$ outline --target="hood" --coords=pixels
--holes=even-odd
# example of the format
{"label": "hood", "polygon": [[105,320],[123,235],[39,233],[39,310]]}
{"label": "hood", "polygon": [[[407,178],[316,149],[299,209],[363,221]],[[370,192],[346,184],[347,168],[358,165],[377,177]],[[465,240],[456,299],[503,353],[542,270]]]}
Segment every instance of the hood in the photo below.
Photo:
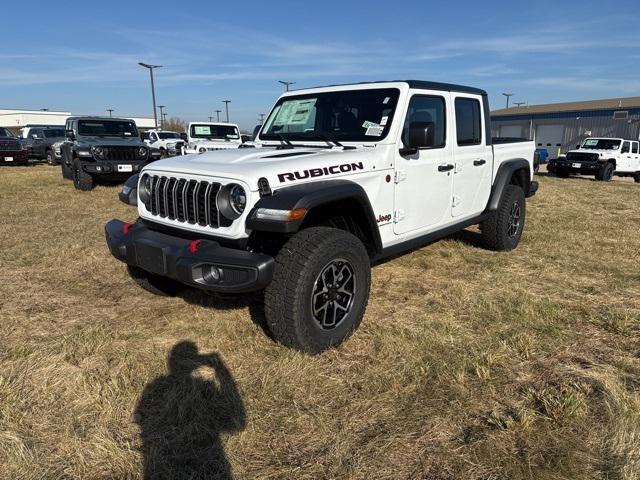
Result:
{"label": "hood", "polygon": [[78,145],[95,146],[99,145],[102,146],[130,146],[134,147],[141,146],[149,146],[142,141],[139,137],[133,137],[129,138],[125,137],[106,137],[86,136],[82,136],[77,139]]}
{"label": "hood", "polygon": [[570,151],[566,153],[578,153],[585,154],[583,153],[592,154],[597,154],[600,156],[607,156],[614,155],[619,152],[616,150],[591,149],[590,149],[575,149]]}
{"label": "hood", "polygon": [[208,176],[242,181],[253,190],[257,190],[257,183],[260,178],[267,178],[272,189],[276,189],[293,184],[339,177],[371,170],[371,152],[361,148],[353,150],[313,148],[278,149],[277,148],[245,148],[215,151],[170,158],[154,162],[143,170],[180,174]]}

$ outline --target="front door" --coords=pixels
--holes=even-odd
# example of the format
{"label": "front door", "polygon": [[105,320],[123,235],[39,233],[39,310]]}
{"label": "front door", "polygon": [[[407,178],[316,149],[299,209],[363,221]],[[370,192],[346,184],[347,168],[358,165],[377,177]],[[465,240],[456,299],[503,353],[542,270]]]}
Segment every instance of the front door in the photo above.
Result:
{"label": "front door", "polygon": [[621,149],[621,153],[619,157],[619,160],[616,165],[616,171],[626,172],[631,170],[632,160],[631,145],[631,141],[624,141]]}
{"label": "front door", "polygon": [[461,217],[479,213],[484,210],[489,197],[491,188],[493,156],[491,146],[487,146],[485,137],[482,98],[478,96],[457,95],[454,100],[456,127],[456,138],[454,147],[455,171],[453,179],[452,217]]}
{"label": "front door", "polygon": [[452,146],[448,138],[446,107],[449,98],[448,94],[414,94],[410,99],[402,134],[402,144],[407,144],[409,126],[410,122],[432,122],[434,131],[434,147],[420,150],[415,154],[403,156],[396,152],[395,167],[395,192],[394,233],[401,234],[436,226],[448,220],[451,201],[453,178],[453,169]]}

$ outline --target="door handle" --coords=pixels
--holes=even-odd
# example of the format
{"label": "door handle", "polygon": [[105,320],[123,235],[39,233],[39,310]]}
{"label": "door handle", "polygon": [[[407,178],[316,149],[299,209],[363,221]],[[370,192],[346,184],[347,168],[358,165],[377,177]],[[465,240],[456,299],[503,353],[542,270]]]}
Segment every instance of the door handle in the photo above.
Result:
{"label": "door handle", "polygon": [[445,164],[443,165],[439,165],[438,167],[438,171],[443,172],[449,171],[453,169],[455,165],[451,164]]}
{"label": "door handle", "polygon": [[485,164],[486,162],[486,160],[482,159],[477,159],[479,160],[474,160],[473,163],[474,166],[480,166]]}

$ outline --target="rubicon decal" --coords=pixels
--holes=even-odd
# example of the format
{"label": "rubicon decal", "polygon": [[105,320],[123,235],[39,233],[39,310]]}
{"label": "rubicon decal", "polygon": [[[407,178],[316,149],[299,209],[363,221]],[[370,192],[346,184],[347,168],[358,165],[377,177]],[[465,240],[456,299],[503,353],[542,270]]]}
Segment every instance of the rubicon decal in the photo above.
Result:
{"label": "rubicon decal", "polygon": [[351,172],[359,170],[364,170],[364,166],[362,162],[350,163],[325,167],[292,172],[282,173],[278,174],[278,178],[281,183],[288,181],[292,181],[329,175],[335,175],[335,174]]}

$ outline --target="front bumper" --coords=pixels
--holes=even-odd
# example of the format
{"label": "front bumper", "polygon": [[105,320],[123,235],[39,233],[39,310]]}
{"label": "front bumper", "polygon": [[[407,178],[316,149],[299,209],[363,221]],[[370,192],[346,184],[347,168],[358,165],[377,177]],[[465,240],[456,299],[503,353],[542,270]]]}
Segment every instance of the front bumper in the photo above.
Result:
{"label": "front bumper", "polygon": [[21,164],[25,165],[28,164],[28,154],[26,150],[16,150],[14,151],[4,150],[0,152],[0,164],[5,164],[9,165],[14,164]]}
{"label": "front bumper", "polygon": [[602,162],[594,161],[573,161],[564,159],[560,160],[561,159],[555,161],[555,171],[560,171],[578,174],[592,175],[599,171],[602,167]]}
{"label": "front bumper", "polygon": [[[108,222],[105,226],[106,241],[110,251],[115,258],[129,265],[136,266],[153,274],[168,277],[194,287],[211,291],[235,293],[249,292],[262,289],[268,285],[272,278],[275,263],[273,257],[264,254],[224,247],[217,242],[209,240],[197,240],[197,248],[194,248],[194,241],[177,237],[152,230],[139,222],[127,229],[124,222],[115,219]],[[210,273],[213,266],[220,272],[220,279],[216,281]]]}
{"label": "front bumper", "polygon": [[126,161],[81,161],[80,164],[84,171],[93,175],[125,176],[128,177],[138,172],[150,162],[146,161]]}

